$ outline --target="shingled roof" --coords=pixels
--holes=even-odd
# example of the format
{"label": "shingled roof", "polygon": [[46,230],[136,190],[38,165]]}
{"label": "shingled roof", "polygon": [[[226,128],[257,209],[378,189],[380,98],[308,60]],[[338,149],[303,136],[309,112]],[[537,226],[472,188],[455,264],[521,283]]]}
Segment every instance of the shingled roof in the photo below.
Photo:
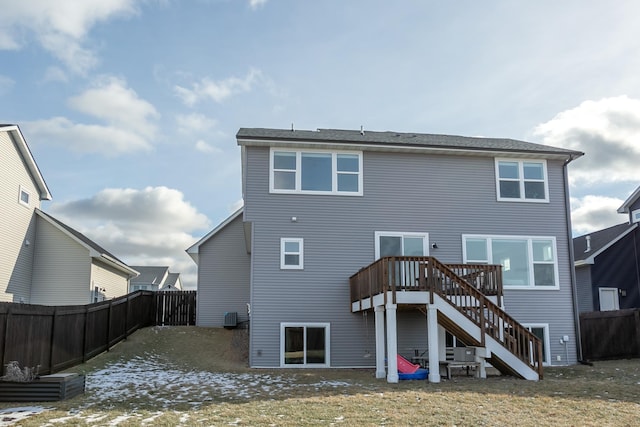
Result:
{"label": "shingled roof", "polygon": [[412,133],[347,130],[327,129],[319,129],[315,131],[259,128],[240,128],[236,136],[240,145],[248,145],[247,141],[313,142],[318,143],[377,146],[391,146],[412,148],[432,148],[454,150],[511,152],[561,156],[576,158],[584,154],[582,152],[511,139],[474,137],[447,135]]}
{"label": "shingled roof", "polygon": [[[574,255],[574,260],[576,265],[592,264],[597,256],[625,236],[639,225],[637,223],[631,225],[627,222],[603,229],[592,233],[577,237],[573,239]],[[589,249],[587,252],[587,237],[590,241],[589,245]]]}
{"label": "shingled roof", "polygon": [[61,221],[39,209],[35,209],[35,213],[73,238],[88,249],[94,252],[93,257],[101,257],[106,258],[121,269],[127,272],[130,276],[134,277],[138,275],[137,271],[122,261],[114,255],[92,240],[83,234],[69,226]]}

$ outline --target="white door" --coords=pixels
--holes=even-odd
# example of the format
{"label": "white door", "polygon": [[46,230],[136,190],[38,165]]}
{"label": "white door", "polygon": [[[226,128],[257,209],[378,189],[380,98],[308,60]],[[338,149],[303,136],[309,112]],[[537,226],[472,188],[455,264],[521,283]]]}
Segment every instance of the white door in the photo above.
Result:
{"label": "white door", "polygon": [[619,310],[618,288],[606,288],[600,287],[599,291],[600,311],[604,311]]}

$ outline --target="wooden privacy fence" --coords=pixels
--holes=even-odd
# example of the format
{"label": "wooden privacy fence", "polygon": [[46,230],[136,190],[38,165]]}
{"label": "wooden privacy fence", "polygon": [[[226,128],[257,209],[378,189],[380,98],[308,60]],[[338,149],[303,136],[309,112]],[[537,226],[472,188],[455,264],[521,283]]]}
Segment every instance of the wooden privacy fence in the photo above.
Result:
{"label": "wooden privacy fence", "polygon": [[18,361],[21,366],[39,366],[39,374],[53,373],[84,362],[92,357],[105,351],[140,328],[159,324],[182,325],[195,325],[195,291],[179,292],[171,292],[171,297],[166,297],[167,292],[138,291],[128,295],[102,302],[80,306],[47,306],[12,303],[0,303],[0,359],[3,373],[5,364],[11,361]]}
{"label": "wooden privacy fence", "polygon": [[580,324],[583,358],[587,360],[598,360],[640,357],[640,309],[625,309],[625,310],[591,312],[580,313]]}

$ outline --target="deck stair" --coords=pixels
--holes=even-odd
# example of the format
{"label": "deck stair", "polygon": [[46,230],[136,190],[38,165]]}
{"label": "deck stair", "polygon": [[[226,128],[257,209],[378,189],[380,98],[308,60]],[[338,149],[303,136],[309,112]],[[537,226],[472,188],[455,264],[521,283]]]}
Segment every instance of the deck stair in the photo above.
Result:
{"label": "deck stair", "polygon": [[457,264],[447,265],[432,257],[385,257],[362,269],[350,278],[352,311],[370,310],[381,301],[385,304],[389,302],[402,305],[407,291],[421,292],[426,297],[426,303],[434,305],[438,308],[438,323],[468,345],[485,347],[492,353],[488,361],[503,373],[531,380],[542,379],[542,344],[539,338],[533,334],[502,309],[500,305],[502,295],[501,266]]}

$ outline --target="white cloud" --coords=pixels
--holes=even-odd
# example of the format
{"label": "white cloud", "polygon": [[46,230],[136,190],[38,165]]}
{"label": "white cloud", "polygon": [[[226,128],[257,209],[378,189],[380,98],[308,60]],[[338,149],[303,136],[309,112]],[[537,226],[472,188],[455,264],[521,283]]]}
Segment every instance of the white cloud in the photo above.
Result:
{"label": "white cloud", "polygon": [[208,132],[215,128],[217,124],[217,121],[202,114],[193,113],[195,114],[178,115],[176,119],[179,131],[185,133],[195,133]]}
{"label": "white cloud", "polygon": [[252,68],[243,79],[233,76],[223,80],[215,81],[206,77],[197,82],[191,84],[191,89],[177,85],[173,88],[176,94],[187,106],[192,106],[201,101],[207,99],[220,103],[233,95],[250,91],[254,86],[262,80],[262,74],[260,70]]}
{"label": "white cloud", "polygon": [[267,2],[267,0],[249,0],[249,5],[252,10],[256,10],[264,6]]}
{"label": "white cloud", "polygon": [[66,72],[59,67],[52,66],[47,68],[45,72],[44,81],[47,82],[68,82],[69,78]]}
{"label": "white cloud", "polygon": [[6,76],[0,74],[0,95],[2,95],[9,92],[13,87],[15,83],[16,82],[12,79]]}
{"label": "white cloud", "polygon": [[105,122],[105,124],[88,124],[76,123],[64,117],[56,117],[49,119],[25,123],[24,127],[38,140],[65,146],[74,151],[98,153],[109,156],[115,156],[124,153],[152,149],[151,141],[156,134],[157,127],[154,121],[159,115],[153,105],[139,97],[132,89],[128,88],[125,81],[112,77],[101,77],[91,88],[69,100],[70,106],[76,110]]}
{"label": "white cloud", "polygon": [[209,144],[202,140],[198,140],[195,145],[195,149],[198,151],[205,153],[218,153],[222,152],[222,150],[216,147]]}
{"label": "white cloud", "polygon": [[626,96],[620,96],[593,101],[586,101],[574,108],[560,113],[551,120],[536,127],[535,134],[542,136],[545,144],[583,151],[586,155],[572,163],[570,176],[572,183],[579,182],[585,184],[636,181],[640,181],[640,169],[636,161],[640,156],[640,145],[637,140],[640,133],[640,100],[630,98]]}
{"label": "white cloud", "polygon": [[610,197],[593,195],[588,195],[581,198],[571,198],[572,216],[572,226],[576,235],[581,235],[622,223],[628,220],[626,216],[617,213],[617,209],[624,203],[624,200]]}
{"label": "white cloud", "polygon": [[65,64],[68,69],[78,74],[83,74],[96,65],[97,59],[94,52],[84,46],[88,33],[95,24],[119,16],[130,16],[136,12],[134,5],[137,0],[106,0],[88,1],[66,0],[22,0],[3,2],[0,18],[0,49],[19,49],[28,43],[32,35],[41,46]]}
{"label": "white cloud", "polygon": [[113,77],[102,77],[97,80],[93,87],[73,98],[69,99],[70,106],[76,110],[105,121],[111,125],[127,129],[147,138],[154,137],[156,126],[149,121],[159,116],[153,105],[139,97],[132,89],[128,88],[124,80]]}
{"label": "white cloud", "polygon": [[148,187],[141,190],[115,188],[103,190],[90,198],[62,203],[54,203],[49,210],[54,215],[80,231],[130,265],[168,265],[173,272],[180,272],[184,281],[191,285],[195,285],[195,265],[184,251],[197,240],[191,233],[197,230],[206,230],[210,228],[209,220],[185,199],[180,191],[164,187]]}

